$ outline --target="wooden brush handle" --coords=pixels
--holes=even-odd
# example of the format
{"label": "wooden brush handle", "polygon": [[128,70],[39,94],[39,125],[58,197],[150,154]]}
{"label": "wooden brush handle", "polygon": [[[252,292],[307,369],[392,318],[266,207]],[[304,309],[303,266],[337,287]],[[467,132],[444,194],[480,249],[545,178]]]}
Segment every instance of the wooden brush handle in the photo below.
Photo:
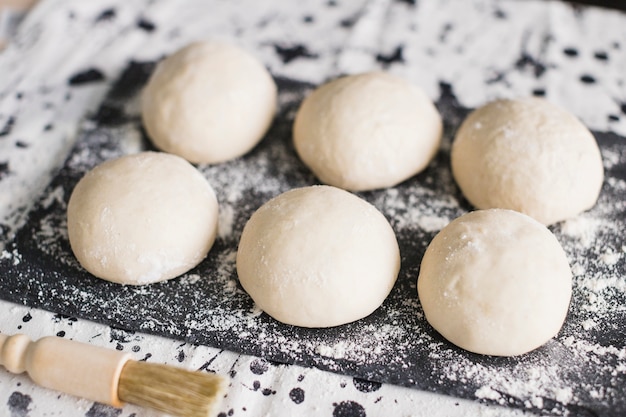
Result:
{"label": "wooden brush handle", "polygon": [[118,384],[121,371],[124,365],[130,358],[129,354],[117,351],[63,339],[58,337],[45,337],[33,343],[26,335],[9,336],[0,334],[0,363],[9,371],[16,374],[27,372],[33,381],[42,386],[110,405],[120,408],[123,404],[118,395]]}

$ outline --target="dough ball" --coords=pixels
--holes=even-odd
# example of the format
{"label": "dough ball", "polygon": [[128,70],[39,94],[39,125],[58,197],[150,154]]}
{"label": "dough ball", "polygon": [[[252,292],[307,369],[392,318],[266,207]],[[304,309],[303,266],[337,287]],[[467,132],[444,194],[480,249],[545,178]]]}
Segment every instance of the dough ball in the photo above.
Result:
{"label": "dough ball", "polygon": [[490,103],[472,112],[459,128],[452,146],[451,157],[452,169],[455,180],[469,202],[479,209],[494,208],[506,208],[522,212],[547,225],[572,217],[592,207],[597,200],[603,181],[603,167],[600,152],[593,136],[587,128],[571,114],[542,99],[536,98],[526,98],[514,100],[501,100]]}
{"label": "dough ball", "polygon": [[270,74],[258,60],[246,51],[232,45],[215,41],[194,43],[171,55],[158,65],[143,92],[142,99],[142,116],[144,125],[155,146],[164,151],[178,155],[194,163],[218,163],[238,157],[250,151],[262,138],[270,126],[276,111],[277,103],[277,88]]}
{"label": "dough ball", "polygon": [[442,122],[438,112],[425,93],[417,87],[398,77],[380,71],[338,78],[318,88],[304,100],[296,115],[293,135],[296,151],[301,159],[323,183],[354,191],[370,190],[393,186],[415,175],[427,166],[438,150],[442,131]]}
{"label": "dough ball", "polygon": [[368,315],[380,306],[391,290],[398,275],[400,264],[399,248],[394,233],[385,217],[373,205],[346,191],[328,186],[313,186],[291,190],[262,205],[251,217],[245,226],[240,241],[237,256],[237,271],[241,284],[259,307],[275,319],[288,324],[305,327],[331,327],[354,321]]}
{"label": "dough ball", "polygon": [[91,170],[78,182],[69,200],[67,212],[68,231],[71,248],[81,265],[88,271],[99,278],[123,284],[141,285],[173,278],[191,269],[204,259],[214,242],[217,230],[218,204],[213,190],[201,173],[183,159],[174,155],[152,152],[145,152],[107,161]]}
{"label": "dough ball", "polygon": [[427,320],[438,332],[455,345],[475,353],[500,356],[511,356],[526,353],[542,345],[558,333],[566,317],[571,296],[572,276],[565,253],[554,235],[543,225],[530,217],[515,211],[502,209],[491,209],[472,212],[456,219],[438,233],[428,247],[422,261],[418,281],[418,295]]}

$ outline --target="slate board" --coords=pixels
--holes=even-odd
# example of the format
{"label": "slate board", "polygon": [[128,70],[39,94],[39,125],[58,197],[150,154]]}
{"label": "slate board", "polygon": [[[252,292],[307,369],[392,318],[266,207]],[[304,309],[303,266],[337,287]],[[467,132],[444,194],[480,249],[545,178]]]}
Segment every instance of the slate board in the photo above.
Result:
{"label": "slate board", "polygon": [[624,255],[615,262],[602,261],[607,245],[618,250],[626,245],[624,237],[626,165],[623,150],[626,139],[610,133],[594,132],[603,152],[616,156],[606,171],[606,179],[598,206],[580,217],[595,227],[590,240],[573,231],[577,223],[567,222],[552,228],[576,266],[574,296],[569,315],[559,336],[534,352],[515,358],[486,357],[462,351],[441,338],[425,321],[416,295],[416,281],[423,252],[438,230],[449,221],[472,209],[454,184],[449,167],[449,144],[456,128],[469,110],[458,105],[451,87],[442,82],[437,106],[445,121],[445,136],[441,150],[426,171],[391,189],[358,194],[375,205],[387,216],[397,234],[402,256],[402,267],[397,283],[383,306],[366,318],[350,324],[328,329],[302,329],[279,323],[259,311],[238,284],[233,262],[238,239],[246,220],[263,202],[285,190],[317,183],[315,177],[299,161],[291,143],[291,123],[300,101],[314,86],[296,80],[279,79],[280,111],[266,138],[247,156],[224,164],[198,167],[213,185],[221,205],[220,234],[207,259],[191,272],[171,281],[140,287],[122,286],[96,279],[79,267],[71,252],[66,232],[65,207],[77,179],[98,163],[128,152],[152,148],[141,127],[136,104],[138,93],[154,66],[154,62],[131,62],[96,113],[83,125],[78,141],[61,170],[53,179],[13,241],[8,242],[0,263],[0,298],[70,316],[83,318],[131,331],[141,331],[258,356],[281,363],[311,366],[373,381],[389,383],[559,415],[626,415],[626,358],[622,353],[626,343],[625,293],[601,281],[609,276],[613,285],[624,285]]}

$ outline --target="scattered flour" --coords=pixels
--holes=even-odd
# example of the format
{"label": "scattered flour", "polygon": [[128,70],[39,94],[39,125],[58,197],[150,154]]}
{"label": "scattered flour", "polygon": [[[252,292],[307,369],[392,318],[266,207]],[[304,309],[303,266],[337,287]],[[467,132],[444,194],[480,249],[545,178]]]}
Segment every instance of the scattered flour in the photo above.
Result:
{"label": "scattered flour", "polygon": [[488,399],[497,401],[501,398],[501,394],[487,386],[483,386],[475,392],[475,396],[480,399]]}
{"label": "scattered flour", "polygon": [[577,239],[582,246],[589,246],[594,240],[600,225],[600,220],[590,217],[585,213],[584,213],[574,218],[569,219],[561,223],[560,231],[566,236],[572,238]]}
{"label": "scattered flour", "polygon": [[0,259],[6,259],[11,260],[13,266],[16,266],[20,264],[22,260],[22,256],[21,255],[17,249],[13,249],[12,251],[7,251],[6,249],[1,251],[0,254]]}
{"label": "scattered flour", "polygon": [[622,256],[623,255],[618,252],[614,252],[611,248],[604,253],[600,256],[600,260],[605,264],[608,266],[612,266],[616,265]]}

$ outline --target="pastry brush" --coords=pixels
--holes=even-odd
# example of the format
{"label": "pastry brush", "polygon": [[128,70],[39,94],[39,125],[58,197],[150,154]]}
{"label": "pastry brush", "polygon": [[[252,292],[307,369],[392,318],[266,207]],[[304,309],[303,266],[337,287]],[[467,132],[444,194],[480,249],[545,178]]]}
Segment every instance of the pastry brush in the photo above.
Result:
{"label": "pastry brush", "polygon": [[13,373],[22,373],[26,371],[33,381],[42,386],[102,403],[108,404],[118,408],[127,402],[161,411],[173,415],[184,417],[206,417],[214,414],[223,396],[226,386],[225,378],[215,374],[195,372],[159,364],[153,364],[131,360],[130,354],[55,337],[44,337],[33,343],[27,336],[21,334],[10,336],[0,334],[0,364]]}

